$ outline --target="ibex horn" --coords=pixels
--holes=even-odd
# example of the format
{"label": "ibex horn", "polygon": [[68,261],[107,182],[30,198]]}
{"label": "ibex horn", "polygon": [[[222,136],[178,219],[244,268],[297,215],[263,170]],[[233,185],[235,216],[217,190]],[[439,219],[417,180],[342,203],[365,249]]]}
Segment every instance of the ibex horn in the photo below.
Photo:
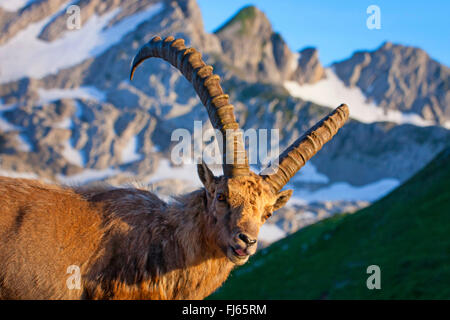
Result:
{"label": "ibex horn", "polygon": [[151,41],[142,47],[134,58],[131,70],[130,79],[132,79],[136,68],[144,61],[149,58],[155,57],[164,59],[178,69],[184,75],[187,80],[191,82],[201,101],[206,108],[211,122],[214,128],[220,130],[222,137],[222,145],[223,167],[224,175],[229,177],[249,175],[250,171],[243,139],[243,135],[235,118],[233,105],[230,104],[228,95],[224,93],[220,85],[220,76],[213,74],[213,67],[208,65],[202,60],[201,53],[192,48],[186,48],[185,44],[183,39],[176,39],[173,37],[168,37],[163,40],[159,37],[154,37]]}
{"label": "ibex horn", "polygon": [[349,115],[349,110],[347,104],[342,104],[327,116],[321,120],[298,139],[279,156],[277,165],[268,169],[273,173],[261,174],[270,185],[274,192],[280,191],[288,182],[305,164],[311,158],[332,138],[345,123]]}

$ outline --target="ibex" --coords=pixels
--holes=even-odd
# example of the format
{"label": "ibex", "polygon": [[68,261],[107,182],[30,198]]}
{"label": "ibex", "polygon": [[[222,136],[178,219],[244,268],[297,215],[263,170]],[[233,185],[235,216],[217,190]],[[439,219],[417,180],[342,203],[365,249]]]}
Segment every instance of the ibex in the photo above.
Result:
{"label": "ibex", "polygon": [[[211,66],[205,64],[199,52],[192,48],[186,48],[183,39],[155,37],[140,49],[132,62],[131,80],[138,65],[148,58],[157,57],[166,60],[179,70],[192,84],[206,109],[213,126],[224,136],[222,140],[223,176],[216,177],[204,162],[198,165],[198,175],[204,187],[166,203],[149,191],[131,188],[117,188],[108,186],[78,187],[57,186],[30,180],[0,177],[0,299],[204,299],[224,283],[233,267],[244,264],[255,251],[259,229],[274,211],[284,206],[292,194],[292,190],[280,191],[303,165],[331,139],[343,125],[348,117],[348,106],[341,105],[304,134],[280,155],[272,171],[263,175],[250,172],[242,134],[239,130],[229,98],[221,89],[219,76],[213,74]],[[74,277],[79,269],[79,278]]]}

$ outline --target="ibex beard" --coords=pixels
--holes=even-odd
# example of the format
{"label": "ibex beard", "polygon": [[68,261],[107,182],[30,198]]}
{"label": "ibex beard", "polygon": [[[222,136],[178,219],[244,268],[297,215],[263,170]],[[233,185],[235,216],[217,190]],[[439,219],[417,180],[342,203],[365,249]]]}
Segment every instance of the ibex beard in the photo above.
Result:
{"label": "ibex beard", "polygon": [[[280,191],[297,171],[335,135],[348,118],[348,106],[341,105],[298,139],[280,155],[273,171],[265,174],[257,174],[250,171],[242,137],[237,130],[232,139],[227,139],[227,131],[239,129],[232,107],[219,84],[220,78],[212,73],[212,67],[206,65],[194,48],[186,48],[182,39],[155,37],[139,51],[132,64],[132,76],[139,64],[151,57],[161,57],[180,70],[193,85],[207,111],[213,126],[224,135],[222,150],[224,160],[222,176],[216,178],[204,162],[198,165],[198,172],[203,188],[166,203],[149,191],[133,188],[116,188],[109,186],[92,186],[73,188],[44,184],[38,181],[0,177],[0,299],[201,299],[211,294],[225,281],[234,266],[244,264],[256,250],[259,229],[274,211],[284,206],[292,194],[292,190]],[[78,266],[81,274],[79,287],[67,286],[68,266]],[[227,148],[230,142],[234,148]],[[234,151],[227,155],[227,150]]]}

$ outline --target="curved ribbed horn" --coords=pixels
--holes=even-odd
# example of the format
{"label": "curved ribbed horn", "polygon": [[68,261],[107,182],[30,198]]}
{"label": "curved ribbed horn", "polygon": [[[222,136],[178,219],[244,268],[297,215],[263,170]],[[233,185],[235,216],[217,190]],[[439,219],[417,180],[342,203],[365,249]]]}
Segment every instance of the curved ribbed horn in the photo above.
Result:
{"label": "curved ribbed horn", "polygon": [[332,138],[345,123],[349,115],[349,110],[347,104],[342,104],[305,133],[281,154],[278,159],[278,165],[273,168],[268,168],[274,173],[261,174],[271,187],[274,192],[280,191],[287,183],[305,164],[311,158]]}
{"label": "curved ribbed horn", "polygon": [[165,60],[181,71],[187,80],[191,82],[201,101],[206,108],[211,122],[214,128],[220,130],[223,139],[217,139],[223,141],[222,147],[223,165],[224,175],[228,177],[247,175],[250,173],[248,162],[243,139],[243,135],[235,118],[233,105],[230,104],[228,95],[224,93],[220,85],[220,76],[213,74],[213,67],[208,65],[201,59],[201,53],[192,48],[186,48],[183,39],[176,39],[173,37],[168,37],[163,40],[159,37],[154,37],[152,40],[141,48],[133,60],[130,77],[132,79],[136,68],[145,60],[152,57],[157,57]]}

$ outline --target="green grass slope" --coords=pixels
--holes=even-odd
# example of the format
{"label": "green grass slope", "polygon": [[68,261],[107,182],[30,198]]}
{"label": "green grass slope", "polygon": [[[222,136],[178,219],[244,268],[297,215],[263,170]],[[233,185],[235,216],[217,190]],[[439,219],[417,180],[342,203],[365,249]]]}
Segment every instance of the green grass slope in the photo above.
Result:
{"label": "green grass slope", "polygon": [[[369,207],[353,214],[339,215],[303,229],[257,253],[248,264],[235,270],[223,287],[214,293],[209,299],[450,299],[450,148],[447,148],[422,170],[403,185]],[[381,270],[381,290],[369,290],[365,284],[369,275],[366,268],[371,265],[378,265]]]}

